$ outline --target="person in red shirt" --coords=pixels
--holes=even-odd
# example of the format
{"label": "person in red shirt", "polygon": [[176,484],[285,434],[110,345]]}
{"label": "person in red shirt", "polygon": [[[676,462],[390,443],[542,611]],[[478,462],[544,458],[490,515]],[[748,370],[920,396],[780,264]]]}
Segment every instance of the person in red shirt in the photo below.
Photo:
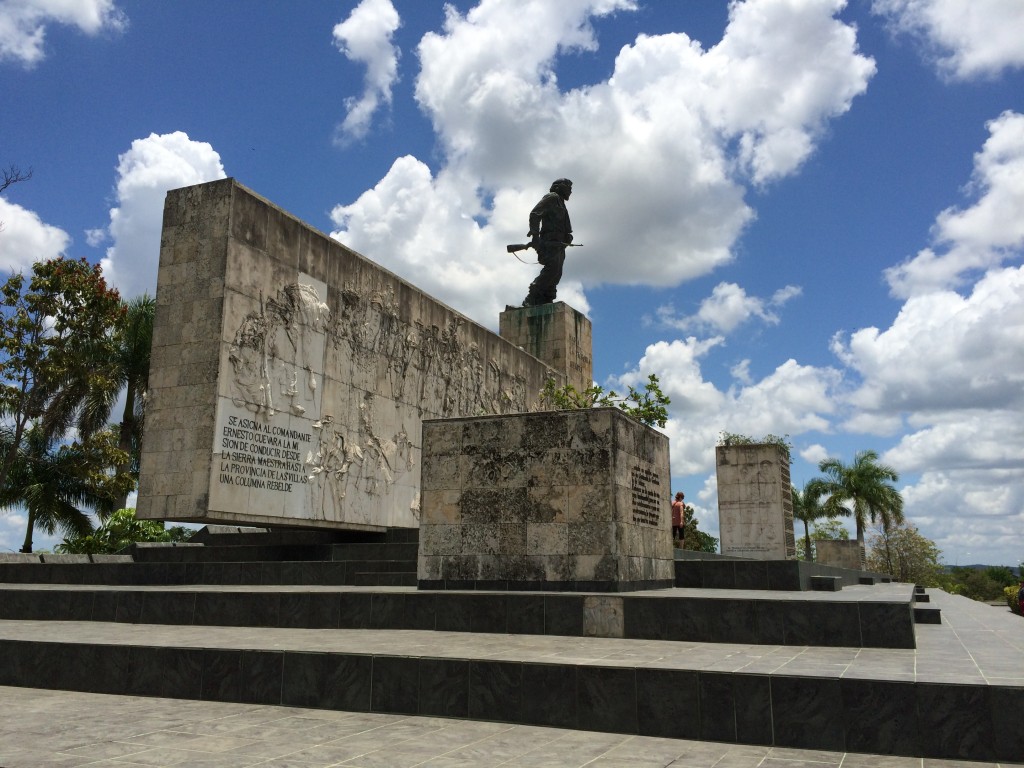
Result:
{"label": "person in red shirt", "polygon": [[675,499],[672,503],[671,507],[672,511],[672,535],[674,540],[681,542],[683,535],[683,527],[685,523],[684,498],[684,493],[681,491],[675,494]]}

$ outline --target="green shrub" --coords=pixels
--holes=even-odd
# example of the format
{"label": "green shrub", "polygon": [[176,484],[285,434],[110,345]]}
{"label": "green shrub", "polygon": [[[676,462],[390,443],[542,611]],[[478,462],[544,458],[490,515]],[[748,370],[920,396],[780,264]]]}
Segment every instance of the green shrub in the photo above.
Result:
{"label": "green shrub", "polygon": [[1022,615],[1022,608],[1018,601],[1018,586],[1009,586],[1004,588],[1004,593],[1009,607],[1012,612],[1018,615]]}
{"label": "green shrub", "polygon": [[134,509],[128,508],[115,511],[98,529],[87,535],[67,538],[55,548],[57,552],[65,554],[114,554],[137,542],[176,542],[185,541],[195,532],[180,525],[165,529],[163,522],[136,519]]}

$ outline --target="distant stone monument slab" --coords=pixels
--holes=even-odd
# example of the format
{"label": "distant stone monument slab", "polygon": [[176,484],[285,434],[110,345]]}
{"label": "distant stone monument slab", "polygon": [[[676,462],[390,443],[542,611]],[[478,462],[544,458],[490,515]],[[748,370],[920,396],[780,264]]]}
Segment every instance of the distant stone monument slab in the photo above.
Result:
{"label": "distant stone monument slab", "polygon": [[858,542],[854,540],[816,540],[814,544],[816,554],[815,561],[822,564],[858,571],[862,570],[861,551]]}
{"label": "distant stone monument slab", "polygon": [[671,587],[674,579],[670,511],[669,438],[612,408],[600,408],[423,421],[423,479],[418,578],[421,589],[513,589],[615,592]]}
{"label": "distant stone monument slab", "polygon": [[524,412],[534,407],[547,378],[564,381],[561,373],[230,179],[169,191],[165,205],[137,516],[146,519],[241,525],[377,530],[389,526],[416,527],[420,508],[420,420],[483,413]]}
{"label": "distant stone monument slab", "polygon": [[716,467],[721,545],[721,554],[761,560],[781,560],[794,558],[796,554],[793,526],[793,510],[788,457],[784,448],[774,444],[742,444],[716,447]]}

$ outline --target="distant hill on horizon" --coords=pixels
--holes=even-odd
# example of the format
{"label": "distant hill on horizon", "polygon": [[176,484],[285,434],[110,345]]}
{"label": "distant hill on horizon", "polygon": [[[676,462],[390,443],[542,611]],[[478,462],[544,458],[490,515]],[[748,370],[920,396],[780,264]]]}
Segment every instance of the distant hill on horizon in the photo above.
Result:
{"label": "distant hill on horizon", "polygon": [[1018,578],[1021,575],[1019,566],[1010,566],[996,565],[975,563],[973,564],[954,565],[948,564],[944,564],[942,565],[944,572],[950,572],[955,568],[967,568],[977,570],[985,570],[989,568],[1002,567],[1008,567]]}

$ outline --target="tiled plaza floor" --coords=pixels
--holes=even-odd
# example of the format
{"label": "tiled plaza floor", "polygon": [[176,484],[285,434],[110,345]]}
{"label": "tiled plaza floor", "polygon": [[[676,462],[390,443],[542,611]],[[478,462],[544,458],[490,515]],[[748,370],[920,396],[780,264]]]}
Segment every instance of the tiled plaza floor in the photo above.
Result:
{"label": "tiled plaza floor", "polygon": [[697,768],[950,768],[991,764],[784,749],[654,738],[473,721],[104,695],[32,689],[0,687],[0,764],[3,768],[171,766],[294,768],[325,768],[332,765],[353,768],[460,768],[491,766],[507,768],[575,767],[612,768],[670,766]]}

